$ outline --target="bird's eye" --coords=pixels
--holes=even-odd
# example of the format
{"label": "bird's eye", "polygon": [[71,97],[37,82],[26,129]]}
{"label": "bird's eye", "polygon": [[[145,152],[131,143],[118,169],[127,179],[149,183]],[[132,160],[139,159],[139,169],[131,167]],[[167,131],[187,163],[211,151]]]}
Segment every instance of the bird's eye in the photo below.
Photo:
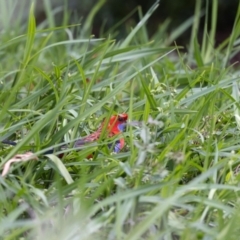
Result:
{"label": "bird's eye", "polygon": [[118,117],[118,121],[122,122],[123,120],[124,122],[124,118],[120,117]]}
{"label": "bird's eye", "polygon": [[118,115],[118,121],[123,122],[127,121],[128,117],[128,115],[126,114],[122,114]]}

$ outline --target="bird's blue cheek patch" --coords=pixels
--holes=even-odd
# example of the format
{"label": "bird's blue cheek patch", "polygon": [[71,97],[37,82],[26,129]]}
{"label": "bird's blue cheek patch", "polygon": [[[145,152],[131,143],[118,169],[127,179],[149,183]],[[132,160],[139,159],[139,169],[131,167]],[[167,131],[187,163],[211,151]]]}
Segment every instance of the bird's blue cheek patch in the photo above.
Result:
{"label": "bird's blue cheek patch", "polygon": [[118,124],[118,130],[122,132],[125,131],[126,127],[126,123],[121,123],[123,124]]}

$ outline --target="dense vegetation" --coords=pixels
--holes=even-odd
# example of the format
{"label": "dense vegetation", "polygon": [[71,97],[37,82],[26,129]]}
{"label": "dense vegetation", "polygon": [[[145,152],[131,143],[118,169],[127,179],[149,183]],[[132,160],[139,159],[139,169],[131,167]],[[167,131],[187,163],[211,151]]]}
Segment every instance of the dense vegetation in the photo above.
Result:
{"label": "dense vegetation", "polygon": [[[102,33],[100,38],[91,37],[91,25],[95,15],[101,6],[101,2],[94,7],[82,25],[68,25],[69,12],[65,11],[62,27],[55,27],[52,9],[46,4],[47,19],[36,27],[33,4],[30,9],[27,25],[18,20],[10,25],[3,5],[0,6],[0,16],[5,18],[1,32],[0,96],[1,104],[0,124],[1,141],[5,139],[17,141],[17,146],[0,145],[1,168],[17,154],[24,154],[30,150],[35,154],[32,160],[18,158],[19,162],[13,162],[9,171],[4,177],[0,177],[0,239],[130,239],[238,239],[240,215],[238,211],[240,192],[239,181],[240,147],[239,78],[238,63],[230,65],[230,61],[239,52],[240,16],[239,8],[231,35],[221,44],[215,48],[215,42],[217,11],[217,1],[213,1],[212,16],[205,15],[206,21],[211,18],[211,27],[206,24],[202,40],[196,38],[202,11],[200,4],[196,5],[194,17],[183,23],[168,35],[166,25],[160,25],[157,32],[149,38],[146,23],[158,6],[157,1],[144,16],[138,7],[139,23],[121,40],[115,40],[118,26]],[[70,148],[64,150],[64,159],[58,159],[58,146],[65,142],[71,142],[96,130],[102,120],[114,114],[128,112],[130,122],[124,135],[126,143],[125,149],[118,154],[111,153],[107,146],[121,136],[110,138],[102,138],[97,142],[87,145],[80,151]],[[192,33],[187,50],[178,45],[174,40],[192,26]],[[44,156],[44,152],[54,145],[56,153]],[[93,159],[85,158],[94,151]]]}

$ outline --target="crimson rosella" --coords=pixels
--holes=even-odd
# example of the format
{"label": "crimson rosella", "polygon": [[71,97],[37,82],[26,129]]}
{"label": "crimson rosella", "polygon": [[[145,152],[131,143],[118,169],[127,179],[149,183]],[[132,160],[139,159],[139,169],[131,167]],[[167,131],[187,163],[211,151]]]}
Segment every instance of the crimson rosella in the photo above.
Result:
{"label": "crimson rosella", "polygon": [[[109,122],[106,128],[107,134],[108,137],[112,137],[116,135],[117,135],[125,130],[126,124],[128,117],[128,115],[124,113],[125,114],[114,115],[110,117]],[[74,144],[75,149],[80,147],[86,143],[92,142],[98,140],[101,134],[105,124],[105,121],[103,121],[103,122],[97,130],[93,133],[76,141]],[[123,148],[125,143],[124,138],[122,138],[115,142],[115,144],[114,149],[113,147],[114,152],[118,152]]]}
{"label": "crimson rosella", "polygon": [[[114,115],[110,117],[108,124],[106,127],[107,137],[112,137],[116,135],[117,135],[125,130],[127,121],[129,116],[125,113],[122,114]],[[100,136],[105,125],[105,120],[104,120],[98,129],[93,133],[77,140],[76,140],[74,144],[74,148],[82,148],[80,147],[87,143],[93,142],[99,139]],[[125,143],[124,138],[120,138],[120,139],[116,141],[114,147],[113,146],[113,151],[117,153],[123,148]],[[14,146],[18,143],[8,140],[3,140],[2,143],[12,145]],[[50,154],[54,152],[54,150],[52,149],[48,151],[43,154]],[[66,145],[62,147],[62,148],[66,148]],[[113,145],[109,145],[110,148]]]}

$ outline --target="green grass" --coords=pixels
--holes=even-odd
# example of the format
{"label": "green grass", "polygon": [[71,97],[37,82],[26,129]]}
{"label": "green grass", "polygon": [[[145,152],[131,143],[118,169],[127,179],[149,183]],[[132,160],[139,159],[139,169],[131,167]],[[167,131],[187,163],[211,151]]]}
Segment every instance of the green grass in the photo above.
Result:
{"label": "green grass", "polygon": [[[240,228],[239,199],[240,195],[239,178],[240,150],[239,75],[238,68],[229,65],[229,59],[238,53],[240,7],[238,11],[231,35],[221,45],[214,47],[216,28],[218,1],[213,1],[212,14],[208,16],[208,9],[204,10],[200,0],[196,4],[194,16],[168,34],[168,20],[160,26],[154,35],[150,37],[147,31],[147,21],[158,6],[157,2],[144,16],[138,7],[140,22],[121,40],[114,40],[117,28],[113,27],[111,32],[104,33],[98,38],[91,36],[92,21],[104,2],[100,1],[81,24],[68,25],[68,11],[64,10],[63,25],[57,26],[52,15],[51,6],[45,2],[47,18],[41,25],[35,26],[34,5],[31,5],[27,26],[18,19],[13,26],[8,24],[4,2],[0,5],[0,16],[5,16],[4,27],[0,36],[1,41],[0,52],[1,57],[0,74],[0,140],[9,139],[18,141],[17,146],[11,147],[1,144],[1,167],[15,155],[31,150],[38,156],[38,160],[12,164],[10,172],[5,178],[0,177],[0,239],[72,239],[183,239],[238,239]],[[112,154],[106,145],[115,139],[107,139],[85,146],[81,151],[77,152],[70,148],[66,150],[63,160],[57,158],[57,149],[55,154],[44,156],[44,151],[52,146],[56,147],[65,142],[71,142],[96,130],[104,118],[123,112],[128,113],[130,120],[142,122],[138,127],[130,125],[124,135],[126,146],[120,154]],[[176,38],[192,25],[193,27],[187,50],[175,43]],[[198,30],[200,18],[211,18],[211,32],[206,22],[203,37],[200,42],[196,36]],[[92,160],[85,159],[91,152],[95,152]]]}

